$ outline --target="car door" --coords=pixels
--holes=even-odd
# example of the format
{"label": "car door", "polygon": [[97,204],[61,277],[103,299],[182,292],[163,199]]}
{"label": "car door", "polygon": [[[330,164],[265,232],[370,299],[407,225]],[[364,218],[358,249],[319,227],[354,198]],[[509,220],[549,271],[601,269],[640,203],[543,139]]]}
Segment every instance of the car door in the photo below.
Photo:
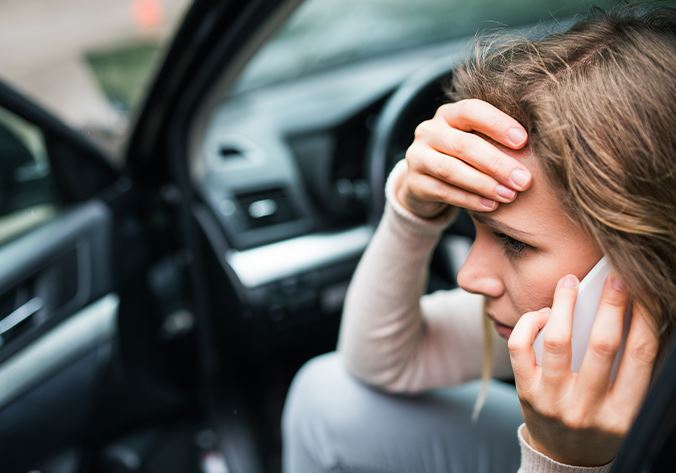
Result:
{"label": "car door", "polygon": [[[148,233],[165,231],[170,219],[157,208],[153,191],[138,192],[122,165],[123,147],[134,114],[148,88],[154,67],[162,58],[161,53],[188,5],[189,0],[119,2],[64,0],[46,5],[39,1],[7,2],[0,5],[0,472],[37,471],[52,473],[92,471],[93,458],[104,445],[142,425],[153,426],[154,419],[184,400],[171,384],[182,372],[170,379],[161,350],[173,341],[171,328],[160,335],[159,306],[173,311],[180,293],[162,270],[150,275],[152,264],[173,250],[171,237],[148,249]],[[148,300],[153,277],[173,293],[159,304]],[[192,359],[182,353],[181,361],[189,373]]]}
{"label": "car door", "polygon": [[95,147],[6,85],[0,85],[0,246],[0,452],[0,471],[13,471],[71,444],[82,434],[100,374],[110,354],[115,333],[119,300],[114,290],[111,254],[112,212],[100,193],[117,182],[118,174]]}
{"label": "car door", "polygon": [[[180,310],[181,283],[173,284],[160,258],[175,251],[175,219],[156,203],[171,200],[171,183],[156,177],[169,175],[167,163],[155,162],[151,171],[155,178],[142,180],[134,168],[128,178],[121,159],[113,166],[111,157],[81,133],[85,131],[118,149],[117,158],[124,157],[117,135],[91,127],[76,130],[63,122],[82,112],[85,118],[118,117],[121,109],[128,124],[133,104],[141,103],[136,82],[120,93],[119,74],[106,74],[111,58],[133,65],[151,56],[158,59],[156,43],[150,56],[145,43],[129,48],[128,39],[112,53],[108,50],[85,51],[70,44],[72,56],[66,57],[44,37],[38,42],[50,50],[33,60],[50,60],[60,68],[16,73],[3,65],[0,97],[0,471],[9,473],[35,470],[52,473],[73,473],[77,471],[105,471],[124,466],[125,457],[99,470],[93,464],[116,439],[131,433],[140,425],[152,426],[151,414],[161,411],[166,417],[198,384],[191,376],[195,371],[189,346],[171,367],[158,345],[168,345],[180,330],[170,323],[160,327],[157,311],[165,307],[189,318],[190,314]],[[42,20],[46,29],[66,16],[71,28],[56,28],[58,34],[81,27],[79,11],[67,16],[61,8],[32,9],[24,3],[0,7],[0,24],[17,9],[27,24],[0,29],[0,38],[9,31],[35,32],[37,17],[45,12],[61,18]],[[157,30],[164,34],[173,26],[156,8],[159,2],[133,2],[134,26],[125,26],[134,41],[148,41]],[[188,54],[194,31],[218,5],[202,2],[188,13],[188,27],[183,27],[170,55]],[[168,142],[167,134],[154,126],[165,118],[152,112],[139,114],[133,136],[135,140]],[[165,92],[184,65],[166,59],[146,101],[152,104],[153,98],[170,103]],[[9,56],[24,68],[31,67],[34,43],[14,52],[2,41],[3,64]],[[186,1],[175,1],[164,15],[175,21]],[[73,41],[89,35],[99,47],[97,29],[88,26],[82,35],[72,35]],[[245,464],[238,440],[232,444],[234,463]],[[149,302],[152,284],[165,289],[165,297]],[[91,11],[93,2],[62,1]],[[183,390],[172,389],[183,371]],[[92,104],[102,105],[103,100],[110,103],[89,115]],[[172,380],[154,382],[160,371]],[[30,98],[17,91],[16,85],[33,93]],[[82,74],[83,66],[95,69],[95,74]],[[75,89],[64,87],[75,77]],[[108,8],[109,3],[98,1],[98,8]],[[32,100],[49,105],[51,113]],[[139,154],[130,144],[128,155]],[[255,471],[245,466],[232,471]],[[186,472],[177,462],[171,467]],[[92,87],[96,73],[99,87]]]}

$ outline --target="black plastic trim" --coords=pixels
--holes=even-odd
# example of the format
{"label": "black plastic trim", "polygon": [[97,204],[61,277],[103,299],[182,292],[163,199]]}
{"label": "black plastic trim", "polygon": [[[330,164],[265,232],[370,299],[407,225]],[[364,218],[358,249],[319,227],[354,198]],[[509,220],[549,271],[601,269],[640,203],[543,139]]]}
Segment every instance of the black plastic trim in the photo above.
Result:
{"label": "black plastic trim", "polygon": [[18,239],[0,247],[0,294],[4,294],[32,278],[39,277],[40,273],[46,271],[62,256],[74,250],[77,264],[77,291],[75,297],[52,313],[48,314],[47,320],[3,346],[0,352],[0,362],[10,357],[24,346],[48,331],[55,325],[69,315],[112,290],[111,253],[112,216],[107,206],[99,201],[93,201],[77,207],[60,215]]}

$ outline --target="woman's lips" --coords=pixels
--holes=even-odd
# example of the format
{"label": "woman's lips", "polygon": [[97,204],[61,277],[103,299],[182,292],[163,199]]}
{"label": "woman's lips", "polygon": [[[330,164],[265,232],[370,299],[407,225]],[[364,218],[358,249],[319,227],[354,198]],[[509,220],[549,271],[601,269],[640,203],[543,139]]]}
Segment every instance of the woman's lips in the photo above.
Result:
{"label": "woman's lips", "polygon": [[497,321],[495,317],[490,314],[486,315],[493,321],[496,331],[499,335],[505,339],[509,339],[510,336],[513,330],[513,327],[502,323]]}
{"label": "woman's lips", "polygon": [[498,334],[505,339],[508,340],[511,335],[513,328],[496,322],[494,321],[495,328]]}

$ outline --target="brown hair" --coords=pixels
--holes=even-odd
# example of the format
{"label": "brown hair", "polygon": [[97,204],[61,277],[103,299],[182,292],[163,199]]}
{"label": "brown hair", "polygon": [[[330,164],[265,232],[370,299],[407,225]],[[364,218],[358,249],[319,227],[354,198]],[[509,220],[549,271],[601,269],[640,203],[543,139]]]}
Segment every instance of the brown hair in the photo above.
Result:
{"label": "brown hair", "polygon": [[652,9],[642,13],[627,8],[606,13],[597,8],[567,31],[536,40],[522,39],[478,44],[476,56],[455,73],[449,95],[453,100],[476,98],[489,102],[523,124],[529,135],[529,145],[559,194],[569,216],[586,230],[624,279],[630,295],[645,306],[653,318],[662,348],[676,325],[676,11],[669,8]]}

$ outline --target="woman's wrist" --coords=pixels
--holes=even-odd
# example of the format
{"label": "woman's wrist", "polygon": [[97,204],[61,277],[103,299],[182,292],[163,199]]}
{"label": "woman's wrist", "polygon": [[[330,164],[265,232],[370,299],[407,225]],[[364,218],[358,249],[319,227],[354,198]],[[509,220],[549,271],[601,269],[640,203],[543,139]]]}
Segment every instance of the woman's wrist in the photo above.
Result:
{"label": "woman's wrist", "polygon": [[525,443],[533,450],[551,459],[562,463],[567,464],[569,463],[561,459],[557,458],[553,453],[548,451],[544,446],[535,441],[530,434],[527,424],[524,424],[521,430],[521,434]]}
{"label": "woman's wrist", "polygon": [[412,211],[400,202],[398,195],[400,191],[401,185],[405,180],[407,171],[407,161],[403,159],[396,164],[388,177],[386,184],[385,192],[388,205],[385,210],[385,214],[391,213],[394,218],[393,222],[395,222],[408,232],[429,237],[437,238],[450,223],[456,218],[459,209],[449,205],[445,205],[443,210],[434,218],[423,218]]}
{"label": "woman's wrist", "polygon": [[560,461],[547,454],[547,452],[541,451],[532,444],[532,440],[528,431],[526,424],[522,424],[518,430],[518,435],[521,447],[521,464],[520,473],[603,473],[607,473],[612,466],[612,462],[598,466],[582,466]]}
{"label": "woman's wrist", "polygon": [[[522,429],[522,435],[525,442],[535,451],[553,460],[562,464],[588,468],[595,468],[605,465],[610,464],[614,458],[615,454],[615,448],[608,448],[605,443],[602,447],[590,449],[580,446],[566,435],[562,430],[558,436],[556,431],[559,430],[555,426],[549,427],[547,432],[540,432],[548,437],[545,441],[541,441],[528,430],[527,423]],[[602,442],[595,442],[592,436],[587,443],[590,444],[594,443],[598,444]],[[549,437],[557,437],[558,443],[553,443]]]}
{"label": "woman's wrist", "polygon": [[399,183],[395,193],[398,202],[407,210],[420,218],[431,220],[442,214],[449,206],[445,204],[437,202],[423,202],[416,199],[409,192],[406,179],[404,177]]}

